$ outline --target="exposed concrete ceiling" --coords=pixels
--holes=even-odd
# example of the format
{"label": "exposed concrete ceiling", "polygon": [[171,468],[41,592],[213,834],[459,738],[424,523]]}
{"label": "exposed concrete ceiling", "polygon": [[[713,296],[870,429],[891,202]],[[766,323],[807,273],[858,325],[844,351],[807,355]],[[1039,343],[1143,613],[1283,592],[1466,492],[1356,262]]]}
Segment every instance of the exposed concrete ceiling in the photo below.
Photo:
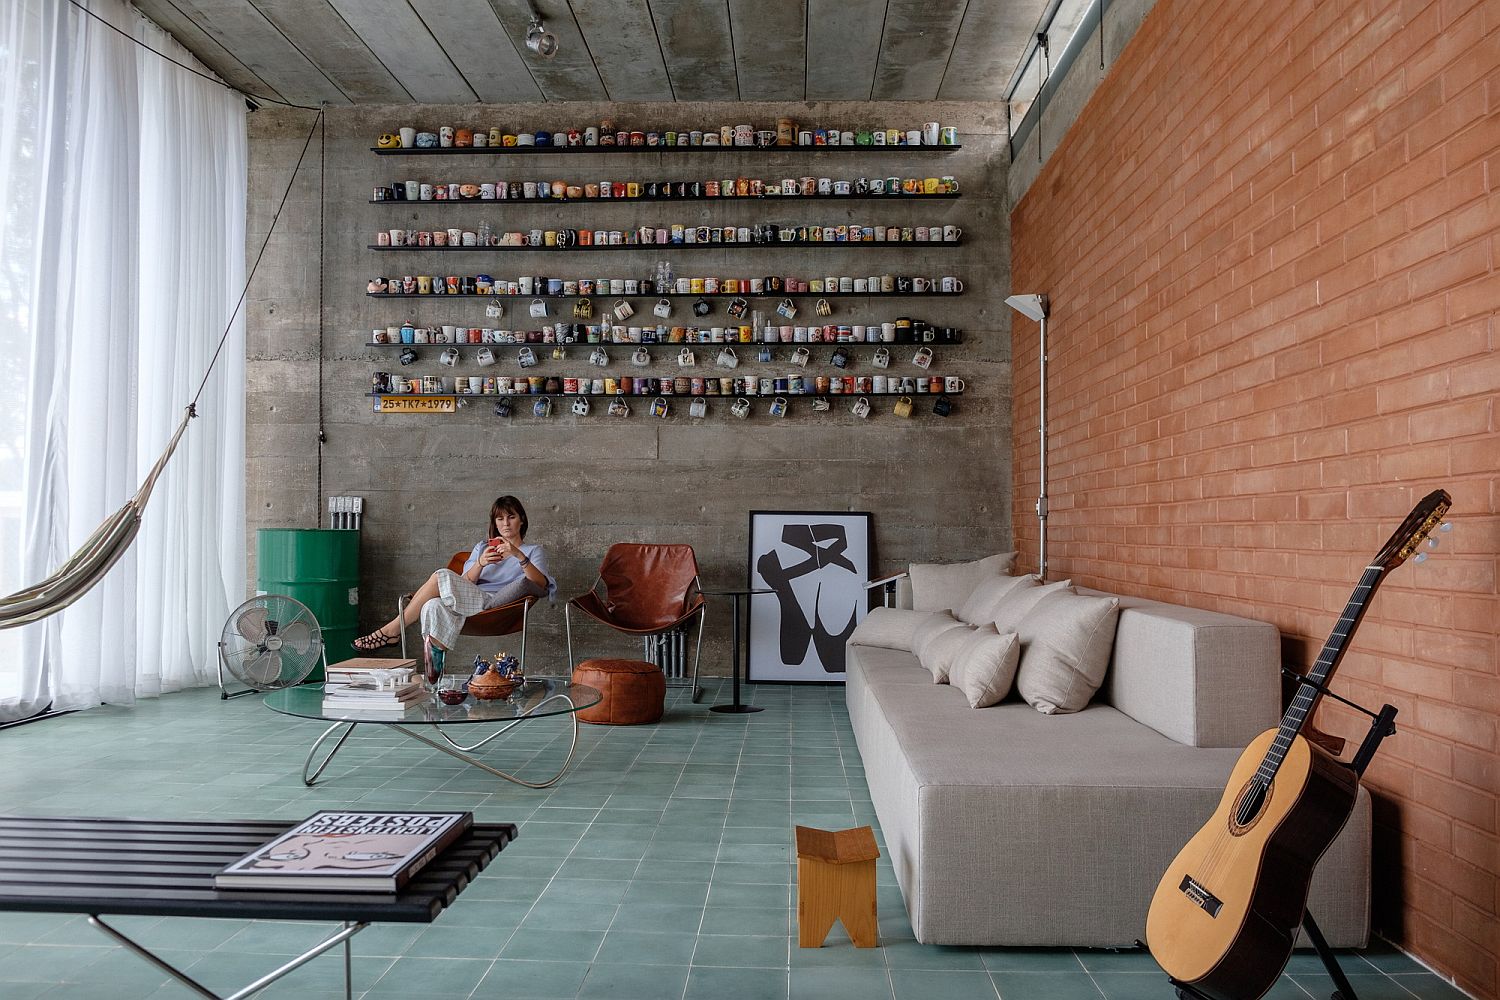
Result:
{"label": "exposed concrete ceiling", "polygon": [[528,0],[134,0],[135,5],[239,90],[297,104],[522,102],[588,100],[998,100],[1047,0],[533,0],[561,47],[555,59],[541,60],[522,44],[529,21]]}

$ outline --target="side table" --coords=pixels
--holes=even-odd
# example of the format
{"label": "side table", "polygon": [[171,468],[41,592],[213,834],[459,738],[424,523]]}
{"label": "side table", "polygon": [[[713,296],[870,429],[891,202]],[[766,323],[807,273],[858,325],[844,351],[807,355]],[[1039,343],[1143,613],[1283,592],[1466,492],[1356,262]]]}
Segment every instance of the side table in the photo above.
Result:
{"label": "side table", "polygon": [[[733,687],[733,703],[710,706],[712,712],[733,714],[747,714],[763,711],[762,707],[742,704],[740,698],[741,604],[751,596],[774,593],[770,588],[728,588],[702,591],[706,596],[727,597],[731,600]],[[748,660],[748,648],[745,655]]]}

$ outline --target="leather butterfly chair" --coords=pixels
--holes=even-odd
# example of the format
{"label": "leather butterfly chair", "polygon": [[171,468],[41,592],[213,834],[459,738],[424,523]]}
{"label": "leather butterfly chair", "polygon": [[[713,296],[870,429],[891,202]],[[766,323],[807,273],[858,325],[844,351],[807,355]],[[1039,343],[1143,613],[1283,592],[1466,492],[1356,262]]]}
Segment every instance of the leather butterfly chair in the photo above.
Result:
{"label": "leather butterfly chair", "polygon": [[[468,636],[501,636],[521,633],[519,661],[524,669],[529,609],[540,599],[536,596],[529,595],[510,603],[492,608],[467,618],[460,634]],[[446,568],[455,573],[462,573],[465,564],[471,554],[470,550],[461,550],[453,555]],[[414,595],[409,593],[398,596],[398,618],[404,616],[404,608]],[[404,627],[401,631],[401,658],[407,658],[406,631]]]}
{"label": "leather butterfly chair", "polygon": [[676,629],[696,615],[699,621],[692,676],[692,701],[696,702],[702,694],[697,682],[704,623],[705,601],[700,589],[698,568],[692,546],[685,544],[615,543],[607,552],[592,590],[569,600],[564,606],[569,662],[574,665],[570,612],[574,609],[615,630],[645,638]]}

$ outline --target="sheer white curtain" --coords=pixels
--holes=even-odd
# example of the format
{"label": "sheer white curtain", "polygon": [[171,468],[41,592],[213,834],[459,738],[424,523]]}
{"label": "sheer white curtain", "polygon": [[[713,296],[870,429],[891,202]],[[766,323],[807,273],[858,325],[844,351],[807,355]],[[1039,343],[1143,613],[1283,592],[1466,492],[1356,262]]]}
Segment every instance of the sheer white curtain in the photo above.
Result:
{"label": "sheer white curtain", "polygon": [[[44,577],[137,488],[194,392],[243,284],[246,150],[243,100],[228,90],[160,59],[62,0],[5,0],[0,19],[0,320],[8,329],[4,364],[23,368],[19,397],[5,400],[0,438],[18,436],[24,478],[8,509],[0,495],[0,519],[16,517],[20,531],[1,530],[0,574],[5,593]],[[184,441],[157,489],[135,547],[90,594],[59,616],[0,636],[0,722],[46,708],[77,709],[208,683],[214,676],[217,630],[244,592],[243,431],[244,329],[236,323]],[[91,10],[140,42],[201,69],[191,55],[122,0],[88,0]]]}

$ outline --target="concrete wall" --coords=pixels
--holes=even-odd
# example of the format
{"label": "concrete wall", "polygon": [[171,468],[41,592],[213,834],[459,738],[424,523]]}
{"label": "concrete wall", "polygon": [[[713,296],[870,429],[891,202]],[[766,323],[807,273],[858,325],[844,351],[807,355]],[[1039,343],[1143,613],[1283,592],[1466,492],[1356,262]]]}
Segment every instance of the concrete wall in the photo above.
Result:
{"label": "concrete wall", "polygon": [[[529,505],[533,540],[546,544],[563,598],[589,587],[605,548],[614,541],[688,541],[696,547],[706,585],[744,583],[748,509],[865,509],[875,512],[877,568],[898,567],[913,559],[963,559],[1009,548],[1011,384],[1008,311],[1000,302],[1009,287],[1004,124],[998,107],[961,104],[676,105],[573,104],[445,107],[370,107],[331,111],[312,145],[252,289],[248,312],[248,506],[250,527],[318,525],[324,497],[349,493],[367,498],[363,553],[363,618],[370,628],[392,612],[396,593],[411,588],[450,554],[478,540],[492,498],[513,492]],[[716,401],[707,420],[692,421],[681,399],[668,420],[652,419],[638,399],[628,420],[608,418],[597,399],[592,415],[495,418],[489,399],[451,415],[375,416],[365,395],[372,372],[396,366],[393,357],[364,348],[372,328],[403,321],[534,327],[511,302],[505,321],[485,320],[483,299],[385,301],[364,295],[370,276],[413,272],[632,276],[650,273],[660,253],[653,248],[606,254],[382,254],[364,249],[379,227],[453,225],[461,218],[508,228],[580,226],[627,229],[647,221],[753,224],[758,221],[890,220],[894,224],[960,223],[967,243],[958,249],[734,250],[670,255],[679,274],[865,274],[889,271],[961,275],[968,294],[953,299],[835,299],[836,319],[853,322],[910,315],[965,329],[965,345],[940,349],[934,369],[968,378],[968,390],[949,419],[933,416],[929,396],[911,421],[893,416],[888,399],[864,422],[839,402],[825,414],[798,400],[790,417],[773,421],[759,402],[755,416],[741,423]],[[931,158],[869,155],[468,158],[381,158],[367,151],[376,135],[406,122],[548,126],[596,122],[605,115],[642,126],[769,122],[786,113],[820,124],[918,123],[935,118],[960,127],[963,150]],[[367,204],[374,186],[398,179],[639,178],[954,173],[965,197],[928,204],[812,201],[767,207],[747,201],[591,206],[383,206]],[[313,118],[304,112],[263,109],[252,116],[250,253],[253,261]],[[541,608],[532,630],[534,669],[563,671],[562,607]],[[727,610],[719,611],[704,669],[726,673]],[[586,354],[575,347],[565,362],[543,361],[547,373],[584,372]],[[786,349],[766,367],[742,348],[742,369],[786,372]],[[585,651],[639,649],[594,630]],[[515,374],[515,349],[506,347],[488,373]],[[907,347],[894,350],[892,372],[915,374]],[[641,373],[615,348],[612,373]],[[866,350],[855,354],[854,373],[871,373]],[[412,367],[437,374],[436,350]],[[832,372],[823,347],[815,352],[815,370]],[[662,354],[652,372],[677,372]],[[798,319],[811,315],[815,297],[806,297]],[[654,298],[639,297],[637,311],[647,314]]]}
{"label": "concrete wall", "polygon": [[[1087,36],[1077,56],[1060,77],[1055,73],[1048,96],[1044,99],[1040,127],[1030,129],[1017,147],[1006,179],[1011,205],[1018,203],[1041,171],[1047,159],[1058,146],[1102,81],[1111,70],[1156,0],[1108,0],[1104,7],[1104,37],[1102,66],[1097,15],[1080,29]],[[1021,88],[1022,95],[1035,94],[1034,76],[1028,78]],[[1062,53],[1054,49],[1054,59]],[[1019,128],[1019,118],[1014,124]]]}
{"label": "concrete wall", "polygon": [[[1375,796],[1374,927],[1477,997],[1500,998],[1500,690],[1496,634],[1500,532],[1497,296],[1500,292],[1500,117],[1495,72],[1500,20],[1485,2],[1252,2],[1231,6],[1160,0],[1012,217],[1016,284],[1050,294],[1050,572],[1104,589],[1236,613],[1277,624],[1289,664],[1310,667],[1365,566],[1419,497],[1441,486],[1453,496],[1453,530],[1430,560],[1391,571],[1341,664],[1332,688],[1366,705],[1396,705],[1400,732],[1385,743],[1363,780]],[[1016,496],[1030,498],[1036,489],[1035,381],[1022,380],[1017,390]],[[1368,721],[1325,698],[1316,721],[1326,730],[1358,740]],[[1036,541],[1029,502],[1015,504],[1023,566]],[[1015,340],[1020,372],[1037,363],[1033,326]]]}

